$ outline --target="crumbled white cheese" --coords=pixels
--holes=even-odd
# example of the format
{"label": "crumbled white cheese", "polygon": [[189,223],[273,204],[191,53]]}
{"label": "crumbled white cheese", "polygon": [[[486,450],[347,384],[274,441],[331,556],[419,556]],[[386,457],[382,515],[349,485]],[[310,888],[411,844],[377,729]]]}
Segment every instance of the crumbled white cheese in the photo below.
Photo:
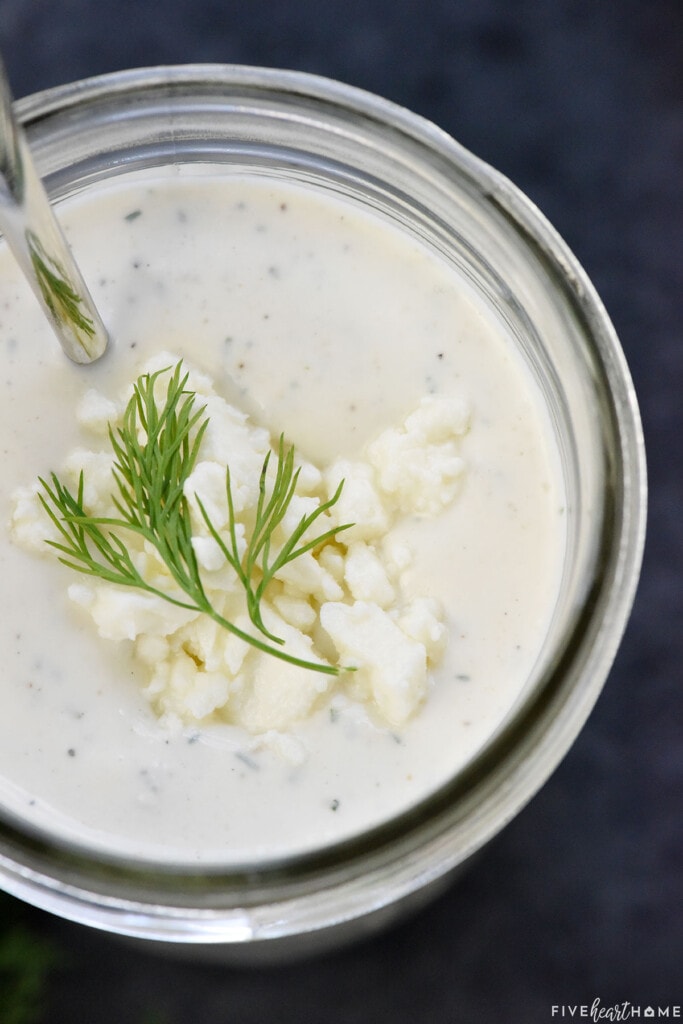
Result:
{"label": "crumbled white cheese", "polygon": [[459,453],[459,439],[468,429],[468,412],[460,401],[440,397],[430,396],[423,399],[420,408],[410,415],[401,428],[386,430],[367,447],[368,460],[376,471],[380,489],[402,513],[433,516],[437,514],[455,498],[465,464]]}
{"label": "crumbled white cheese", "polygon": [[403,572],[411,565],[413,557],[410,548],[404,541],[400,540],[390,532],[381,542],[382,560],[390,579],[394,580],[400,577]]}
{"label": "crumbled white cheese", "polygon": [[342,599],[343,595],[343,590],[334,578],[319,562],[312,552],[306,552],[301,555],[278,570],[275,578],[287,584],[289,590],[295,592],[304,597],[312,597],[319,601]]}
{"label": "crumbled white cheese", "polygon": [[225,492],[225,467],[229,464],[235,513],[240,513],[256,505],[260,475],[264,459],[271,447],[269,433],[264,429],[254,427],[249,424],[245,415],[217,397],[202,397],[202,401],[196,404],[205,406],[205,413],[209,419],[202,443],[202,460],[222,469],[223,492]]}
{"label": "crumbled white cheese", "polygon": [[153,594],[121,587],[106,583],[82,584],[71,584],[68,590],[69,598],[89,613],[103,638],[117,641],[124,640],[135,640],[140,636],[169,636],[188,622],[198,617],[198,612],[180,608]]}
{"label": "crumbled white cheese", "polygon": [[155,665],[151,681],[146,690],[147,695],[164,715],[187,721],[204,719],[225,706],[230,694],[230,678],[224,673],[199,670],[193,658],[181,650],[172,657]]}
{"label": "crumbled white cheese", "polygon": [[78,404],[76,412],[78,423],[84,428],[95,434],[107,436],[109,428],[109,424],[115,421],[119,416],[122,410],[121,406],[102,395],[94,389],[89,389]]}
{"label": "crumbled white cheese", "polygon": [[200,510],[199,502],[204,508],[210,520],[219,530],[225,527],[228,523],[229,518],[226,497],[226,475],[225,466],[213,461],[203,460],[196,466],[185,482],[184,493],[195,513],[195,519],[203,532],[209,533]]}
{"label": "crumbled white cheese", "polygon": [[424,645],[432,662],[436,661],[443,652],[446,643],[447,633],[446,627],[442,619],[442,611],[439,603],[436,599],[424,597],[414,599],[404,609],[398,617],[398,625],[405,634]]}
{"label": "crumbled white cheese", "polygon": [[304,632],[308,632],[315,624],[317,616],[316,611],[308,600],[296,597],[285,592],[273,597],[272,602],[276,610],[287,623]]}
{"label": "crumbled white cheese", "polygon": [[353,598],[358,600],[371,601],[383,608],[389,607],[395,600],[395,590],[388,578],[386,570],[377,552],[371,547],[363,542],[356,542],[349,546],[345,563],[345,580]]}
{"label": "crumbled white cheese", "polygon": [[[296,492],[271,540],[271,561],[302,520],[330,500],[343,480],[340,498],[297,540],[297,545],[334,530],[322,545],[302,553],[278,569],[261,600],[263,622],[289,656],[326,665],[335,663],[342,671],[338,677],[307,669],[259,650],[205,614],[173,604],[156,595],[87,577],[69,586],[69,598],[92,618],[102,638],[132,643],[136,658],[147,678],[145,693],[157,712],[171,724],[218,720],[258,735],[267,746],[285,751],[294,764],[302,752],[286,731],[326,701],[346,697],[367,702],[390,727],[401,727],[418,709],[428,690],[429,667],[443,652],[447,631],[439,604],[431,598],[406,598],[400,584],[412,560],[412,550],[392,532],[402,515],[435,515],[454,499],[463,470],[460,443],[470,421],[462,402],[430,396],[397,428],[386,430],[367,447],[365,458],[339,459],[321,470],[307,461],[300,461]],[[192,544],[211,605],[239,631],[263,639],[248,617],[243,586],[203,517],[201,505],[229,553],[236,542],[239,558],[246,552],[259,496],[259,482],[264,459],[269,451],[268,485],[273,484],[279,442],[214,393],[212,381],[189,366],[188,389],[196,392],[195,409],[210,417],[185,492],[192,519]],[[115,486],[107,429],[118,426],[129,395],[115,401],[89,390],[78,407],[79,424],[94,436],[94,446],[77,449],[68,456],[61,476],[73,490],[83,472],[85,508],[93,515],[112,515]],[[58,539],[58,532],[40,504],[38,483],[15,493],[11,529],[15,542],[31,551],[50,551],[44,541]],[[154,547],[133,533],[126,536],[127,549],[137,570],[160,592],[184,597]],[[177,357],[163,352],[141,369],[149,373],[175,366]],[[234,522],[230,521],[225,467],[229,466]],[[158,401],[164,401],[167,377],[158,381]]]}
{"label": "crumbled white cheese", "polygon": [[382,715],[392,726],[399,727],[405,724],[425,696],[427,681],[427,657],[424,645],[407,636],[385,611],[377,605],[369,602],[357,601],[350,605],[338,602],[323,605],[320,612],[321,624],[333,640],[344,664],[356,667],[354,683],[365,690]]}
{"label": "crumbled white cheese", "polygon": [[[296,721],[308,716],[320,700],[330,690],[332,677],[314,671],[306,670],[267,655],[249,656],[239,676],[232,699],[234,713],[238,721],[251,732],[287,729]],[[324,664],[323,659],[317,656],[309,636],[290,626],[267,608],[264,619],[268,628],[284,640],[287,652],[295,657]]]}
{"label": "crumbled white cheese", "polygon": [[347,543],[353,540],[374,540],[386,534],[390,524],[389,515],[375,484],[375,476],[371,466],[363,462],[340,459],[334,462],[323,474],[327,489],[327,495],[330,499],[343,481],[343,486],[339,499],[329,512],[333,525],[353,524],[344,533],[344,539]]}
{"label": "crumbled white cheese", "polygon": [[79,448],[71,452],[65,461],[63,469],[64,477],[74,491],[77,490],[81,473],[83,474],[83,507],[88,514],[111,514],[114,508],[110,497],[113,491],[112,484],[112,474],[113,458],[109,452],[97,452]]}
{"label": "crumbled white cheese", "polygon": [[17,488],[12,497],[13,505],[9,524],[11,537],[14,543],[28,551],[43,554],[47,551],[45,543],[59,541],[59,531],[45,513],[40,502],[39,493],[42,489],[37,481],[32,486]]}
{"label": "crumbled white cheese", "polygon": [[338,583],[343,583],[345,572],[345,560],[344,555],[338,546],[331,544],[326,544],[317,554],[318,561],[323,567]]}

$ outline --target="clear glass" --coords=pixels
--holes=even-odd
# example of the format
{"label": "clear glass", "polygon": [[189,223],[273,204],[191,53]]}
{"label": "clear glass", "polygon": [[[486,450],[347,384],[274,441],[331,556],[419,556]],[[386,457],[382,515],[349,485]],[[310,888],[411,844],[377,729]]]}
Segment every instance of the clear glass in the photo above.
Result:
{"label": "clear glass", "polygon": [[546,780],[578,734],[605,681],[630,610],[640,566],[645,524],[645,459],[637,405],[628,371],[612,326],[584,271],[549,224],[513,185],[428,122],[381,99],[329,80],[295,73],[231,66],[190,66],[130,71],[76,83],[24,99],[17,108],[51,197],[57,201],[124,172],[170,164],[223,164],[339,192],[375,209],[458,266],[512,332],[542,388],[557,434],[569,498],[567,556],[559,603],[537,671],[503,728],[456,778],[415,809],[359,838],[292,861],[226,873],[210,870],[191,872],[98,859],[23,832],[14,822],[0,820],[0,882],[14,895],[72,920],[142,940],[216,949],[224,956],[281,955],[359,934],[426,896],[507,823]]}

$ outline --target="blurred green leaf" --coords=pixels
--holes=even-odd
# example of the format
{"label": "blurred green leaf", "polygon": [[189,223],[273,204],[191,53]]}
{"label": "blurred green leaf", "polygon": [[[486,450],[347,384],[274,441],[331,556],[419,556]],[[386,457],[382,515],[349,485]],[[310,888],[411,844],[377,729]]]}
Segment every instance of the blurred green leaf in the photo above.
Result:
{"label": "blurred green leaf", "polygon": [[168,1024],[168,1017],[159,1011],[149,1011],[143,1018],[139,1024]]}
{"label": "blurred green leaf", "polygon": [[24,921],[24,909],[19,902],[3,894],[0,898],[0,1001],[2,1024],[39,1024],[44,1007],[49,973],[59,959],[55,946],[47,940],[37,935]]}

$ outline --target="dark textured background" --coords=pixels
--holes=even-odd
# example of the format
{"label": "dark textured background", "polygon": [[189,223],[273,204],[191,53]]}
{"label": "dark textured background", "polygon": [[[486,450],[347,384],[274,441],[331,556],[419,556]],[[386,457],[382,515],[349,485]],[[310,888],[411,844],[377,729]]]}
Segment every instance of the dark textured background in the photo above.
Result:
{"label": "dark textured background", "polygon": [[[683,1004],[683,754],[682,633],[683,351],[680,334],[683,255],[683,4],[675,0],[363,0],[226,0],[0,0],[0,41],[16,96],[80,77],[129,66],[200,61],[263,64],[321,73],[375,91],[432,119],[515,181],[548,215],[585,265],[612,315],[634,375],[645,424],[651,483],[650,527],[642,582],[627,635],[604,694],[579,741],[550,782],[459,883],[415,918],[378,938],[315,962],[255,972],[181,964],[156,958],[30,910],[20,912],[33,940],[58,940],[64,956],[49,978],[41,1024],[231,1024],[428,1022],[432,1024],[529,1024],[550,1021],[552,1004],[590,1003]],[[2,912],[19,913],[12,901]]]}

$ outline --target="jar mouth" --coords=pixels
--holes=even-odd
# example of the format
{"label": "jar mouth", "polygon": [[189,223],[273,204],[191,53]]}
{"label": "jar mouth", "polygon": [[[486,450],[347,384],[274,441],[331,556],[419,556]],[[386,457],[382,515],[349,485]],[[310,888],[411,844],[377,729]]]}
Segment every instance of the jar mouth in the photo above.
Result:
{"label": "jar mouth", "polygon": [[[576,490],[602,504],[597,530],[576,519],[575,553],[584,577],[576,584],[552,651],[546,651],[536,682],[501,728],[454,778],[416,807],[356,838],[290,860],[229,870],[131,863],[120,858],[94,858],[75,849],[56,849],[39,836],[27,836],[9,822],[0,827],[0,869],[6,889],[74,920],[89,920],[96,904],[102,926],[132,934],[197,941],[254,939],[253,920],[239,933],[239,913],[261,908],[264,935],[289,934],[399,898],[443,875],[478,849],[518,812],[550,775],[577,736],[599,694],[613,660],[631,608],[642,560],[646,512],[646,476],[643,438],[634,390],[614,328],[583,268],[544,217],[514,185],[429,122],[388,101],[328,79],[297,72],[224,65],[187,65],[116,72],[52,89],[20,100],[16,107],[54,195],[73,188],[73,167],[81,184],[171,158],[196,162],[216,154],[229,124],[233,126],[233,155],[266,164],[271,152],[252,126],[260,120],[274,136],[284,173],[303,177],[320,172],[291,141],[303,131],[316,141],[316,160],[341,167],[340,144],[350,153],[341,176],[349,189],[363,187],[383,203],[390,174],[392,203],[409,205],[420,231],[430,232],[438,245],[449,245],[454,198],[465,196],[491,252],[498,243],[525,263],[518,280],[526,321],[551,304],[557,331],[562,327],[573,350],[562,358],[582,364],[581,380],[569,385],[554,414],[570,421],[591,387],[589,426],[572,444],[597,447],[600,469],[583,476]],[[489,257],[477,271],[484,286],[497,293],[508,287]],[[59,167],[54,145],[74,141],[74,158]],[[276,904],[292,913],[278,925],[262,908]],[[391,897],[378,893],[389,865],[393,879]],[[464,254],[471,243],[460,223],[455,231]],[[356,178],[352,160],[361,155],[365,166]],[[149,134],[155,119],[163,119],[165,129]],[[566,453],[567,463],[582,458],[573,448]],[[314,916],[308,904],[315,896],[319,909]],[[342,891],[346,908],[337,906]]]}

